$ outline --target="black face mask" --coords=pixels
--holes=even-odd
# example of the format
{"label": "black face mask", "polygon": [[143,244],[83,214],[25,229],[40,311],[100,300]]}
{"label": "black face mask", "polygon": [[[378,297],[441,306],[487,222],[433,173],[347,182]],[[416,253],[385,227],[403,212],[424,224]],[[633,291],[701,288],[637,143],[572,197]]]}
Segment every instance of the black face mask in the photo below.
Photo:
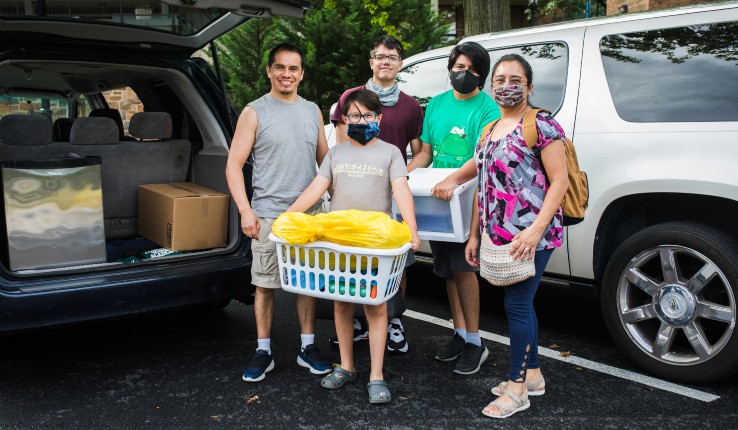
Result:
{"label": "black face mask", "polygon": [[450,71],[450,79],[453,89],[462,94],[468,94],[474,91],[478,87],[480,78],[467,70],[461,71]]}
{"label": "black face mask", "polygon": [[380,130],[378,122],[374,121],[375,122],[371,122],[363,124],[358,123],[352,124],[348,124],[347,136],[352,139],[356,141],[362,145],[366,145],[367,143],[371,141],[378,136]]}

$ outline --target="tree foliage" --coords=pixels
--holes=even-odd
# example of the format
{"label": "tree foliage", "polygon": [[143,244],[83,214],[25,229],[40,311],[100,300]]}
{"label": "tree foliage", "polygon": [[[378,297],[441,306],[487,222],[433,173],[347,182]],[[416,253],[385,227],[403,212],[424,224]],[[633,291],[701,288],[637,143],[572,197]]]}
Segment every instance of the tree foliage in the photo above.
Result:
{"label": "tree foliage", "polygon": [[269,91],[269,84],[265,71],[269,49],[280,42],[291,42],[301,47],[306,55],[304,78],[298,91],[304,98],[316,102],[326,115],[331,105],[336,102],[344,90],[365,83],[372,75],[369,65],[369,52],[374,41],[382,34],[387,33],[397,38],[402,42],[406,58],[416,53],[440,46],[447,29],[430,5],[429,0],[323,0],[313,2],[317,6],[309,10],[303,19],[277,18],[250,21],[220,38],[217,43],[220,49],[226,51],[222,63],[227,89],[234,104],[240,107]]}

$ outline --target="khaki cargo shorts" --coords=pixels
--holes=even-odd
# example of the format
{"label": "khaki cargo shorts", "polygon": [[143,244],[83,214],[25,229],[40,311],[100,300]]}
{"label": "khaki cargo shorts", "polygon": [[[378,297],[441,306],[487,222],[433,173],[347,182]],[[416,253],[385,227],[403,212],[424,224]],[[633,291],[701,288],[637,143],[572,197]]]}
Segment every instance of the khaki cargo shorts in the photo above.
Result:
{"label": "khaki cargo shorts", "polygon": [[[251,245],[252,257],[251,275],[252,279],[252,284],[258,287],[265,288],[276,289],[281,288],[281,282],[277,258],[276,243],[268,239],[269,238],[275,218],[259,218],[260,225],[259,236],[259,240],[252,239]],[[312,215],[323,212],[321,205],[306,212]]]}

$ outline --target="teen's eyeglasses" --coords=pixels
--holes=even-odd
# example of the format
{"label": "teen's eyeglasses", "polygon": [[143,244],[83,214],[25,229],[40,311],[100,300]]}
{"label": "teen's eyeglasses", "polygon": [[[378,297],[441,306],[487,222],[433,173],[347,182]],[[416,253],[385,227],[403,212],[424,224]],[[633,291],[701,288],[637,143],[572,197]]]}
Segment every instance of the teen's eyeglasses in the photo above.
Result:
{"label": "teen's eyeglasses", "polygon": [[373,56],[373,59],[383,63],[386,59],[387,60],[391,63],[396,63],[400,61],[401,57],[397,55],[389,55],[377,54]]}

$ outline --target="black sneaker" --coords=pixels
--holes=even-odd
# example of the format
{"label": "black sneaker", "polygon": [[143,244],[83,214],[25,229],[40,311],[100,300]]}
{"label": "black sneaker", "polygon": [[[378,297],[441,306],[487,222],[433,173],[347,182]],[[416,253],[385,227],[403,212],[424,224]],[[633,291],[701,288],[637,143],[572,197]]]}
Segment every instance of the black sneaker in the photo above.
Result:
{"label": "black sneaker", "polygon": [[388,326],[387,351],[393,353],[405,353],[408,351],[409,347],[404,334],[404,328],[401,322],[397,323],[390,323]]}
{"label": "black sneaker", "polygon": [[454,334],[450,341],[439,349],[436,353],[435,358],[440,361],[452,361],[461,355],[463,351],[465,343],[465,339],[461,337],[458,333],[454,333]]}
{"label": "black sneaker", "polygon": [[257,349],[255,354],[244,371],[242,379],[248,382],[259,382],[265,378],[265,374],[274,369],[274,362],[271,355],[268,351]]}
{"label": "black sneaker", "polygon": [[303,348],[298,355],[297,362],[300,366],[308,368],[311,373],[321,375],[326,374],[331,372],[333,365],[320,351],[314,343]]}
{"label": "black sneaker", "polygon": [[[354,332],[353,341],[355,342],[364,340],[368,340],[368,324],[364,318],[359,319],[354,319]],[[336,332],[329,337],[329,342],[334,345],[338,345],[338,338]]]}
{"label": "black sneaker", "polygon": [[461,357],[457,363],[454,372],[458,374],[467,375],[473,374],[479,371],[482,363],[487,359],[489,352],[485,345],[478,346],[471,343],[465,343]]}

